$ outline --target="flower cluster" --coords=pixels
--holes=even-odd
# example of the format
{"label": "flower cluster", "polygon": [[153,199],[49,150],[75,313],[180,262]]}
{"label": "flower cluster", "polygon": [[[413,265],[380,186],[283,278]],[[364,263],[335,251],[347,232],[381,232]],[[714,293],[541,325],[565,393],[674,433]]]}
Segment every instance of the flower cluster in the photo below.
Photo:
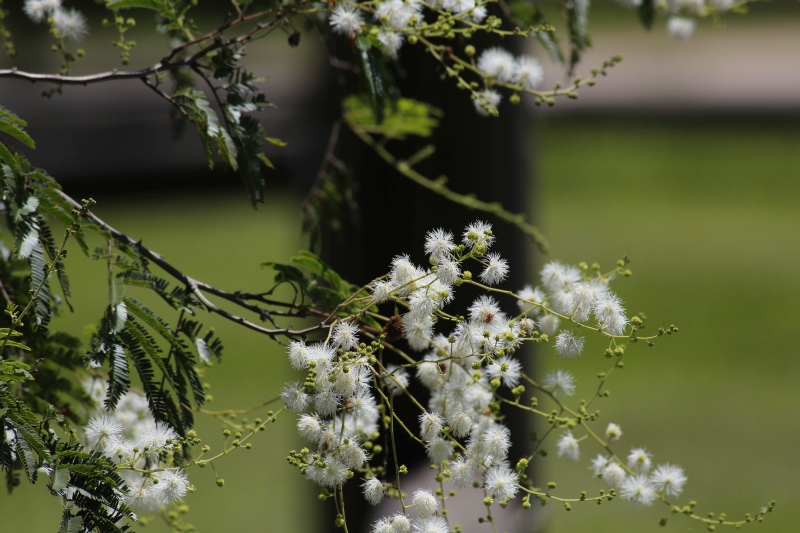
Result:
{"label": "flower cluster", "polygon": [[[191,488],[187,475],[182,469],[169,466],[167,458],[178,443],[178,435],[168,424],[155,421],[149,411],[146,398],[128,391],[119,401],[115,410],[110,412],[98,409],[84,429],[84,443],[88,449],[102,453],[116,463],[128,490],[123,499],[134,511],[149,512],[171,504],[183,498]],[[106,395],[107,385],[105,381],[91,377],[83,385],[98,405]]]}
{"label": "flower cluster", "polygon": [[81,13],[74,9],[67,9],[63,7],[61,0],[26,0],[23,8],[25,12],[32,21],[39,23],[47,20],[51,21],[53,26],[62,37],[66,37],[75,40],[81,40],[88,32],[88,26],[85,18]]}
{"label": "flower cluster", "polygon": [[663,498],[680,496],[687,479],[680,467],[668,464],[659,465],[651,472],[651,454],[642,448],[631,449],[627,459],[627,465],[621,464],[616,458],[599,455],[592,461],[591,469],[595,476],[600,478],[610,486],[619,490],[621,496],[635,504],[642,505],[651,505],[659,495]]}
{"label": "flower cluster", "polygon": [[[439,22],[448,27],[458,26],[462,32],[494,31],[498,25],[499,20],[488,20],[487,2],[472,0],[438,0],[426,4],[418,0],[384,0],[373,4],[358,4],[347,1],[339,3],[330,12],[328,22],[333,32],[345,36],[354,37],[365,33],[375,40],[386,55],[395,58],[406,41],[417,43],[420,37],[440,36],[442,30],[436,24],[424,23],[427,10],[440,16]],[[515,59],[513,55],[501,48],[493,47],[484,51],[476,62],[459,64],[459,69],[467,68],[482,78],[485,87],[482,91],[472,90],[472,97],[477,113],[486,116],[497,113],[496,107],[503,97],[492,86],[500,85],[517,90],[532,92],[537,89],[544,76],[544,71],[538,60],[530,56],[521,56]],[[474,47],[469,45],[465,52],[470,57],[475,55]]]}
{"label": "flower cluster", "polygon": [[[526,383],[555,399],[557,394],[573,395],[575,380],[568,371],[556,370],[538,384],[526,376],[516,353],[524,342],[545,342],[565,324],[553,341],[556,352],[566,358],[579,356],[585,342],[572,328],[591,329],[613,342],[630,337],[625,334],[630,322],[620,300],[608,287],[614,274],[600,274],[599,268],[575,267],[552,262],[542,267],[540,287],[527,286],[516,294],[492,288],[507,278],[509,263],[491,249],[496,240],[490,224],[475,221],[458,238],[441,228],[428,232],[424,247],[429,265],[426,269],[413,263],[407,254],[394,257],[388,274],[370,284],[370,305],[391,302],[406,311],[387,320],[384,336],[368,345],[359,342],[358,317],[339,318],[323,343],[292,342],[287,352],[292,366],[307,373],[305,381],[288,384],[282,393],[285,405],[300,415],[296,426],[301,436],[314,444],[316,449],[290,457],[307,477],[326,489],[335,489],[357,474],[363,476],[363,496],[375,506],[388,494],[399,496],[399,482],[389,478],[383,468],[370,466],[371,459],[384,451],[373,443],[380,433],[380,409],[392,409],[393,396],[409,396],[419,410],[415,440],[424,447],[430,462],[458,489],[480,485],[487,499],[506,504],[523,491],[526,499],[537,493],[524,478],[524,468],[513,468],[509,458],[512,435],[499,408],[509,393],[519,398]],[[644,504],[648,494],[678,495],[686,478],[677,467],[661,466],[644,483],[641,477],[647,470],[642,465],[627,471],[611,457],[595,461],[600,476],[630,500]],[[429,531],[447,531],[447,520],[437,515],[438,500],[428,491],[415,491],[411,503],[418,516],[396,515],[378,520],[373,526],[374,532]],[[485,291],[468,306],[465,317],[446,312],[459,286],[471,284]],[[559,456],[574,460],[580,456],[579,440],[567,429],[555,445]],[[384,361],[387,336],[391,343],[402,338],[419,356],[414,357],[388,345],[405,363],[398,365]],[[410,370],[430,395],[425,406],[409,393]],[[623,432],[617,424],[609,424],[603,446],[619,440]],[[510,315],[501,309],[499,295],[516,299],[516,312]],[[478,264],[480,273],[474,279],[469,267]],[[563,418],[559,427],[570,427]]]}
{"label": "flower cluster", "polygon": [[[317,445],[317,452],[307,457],[303,466],[306,477],[324,487],[333,488],[345,482],[350,471],[363,467],[367,460],[367,452],[362,443],[371,438],[378,429],[379,413],[371,385],[373,378],[369,357],[360,351],[357,327],[351,322],[342,321],[336,324],[326,342],[310,344],[300,341],[292,343],[288,351],[292,367],[308,371],[308,376],[304,383],[291,383],[284,388],[282,395],[285,405],[294,412],[301,413],[310,406],[314,414],[302,414],[296,427],[303,438]],[[383,497],[383,486],[373,478],[365,480],[364,493],[369,503],[378,504]],[[400,370],[393,375],[402,376]]]}

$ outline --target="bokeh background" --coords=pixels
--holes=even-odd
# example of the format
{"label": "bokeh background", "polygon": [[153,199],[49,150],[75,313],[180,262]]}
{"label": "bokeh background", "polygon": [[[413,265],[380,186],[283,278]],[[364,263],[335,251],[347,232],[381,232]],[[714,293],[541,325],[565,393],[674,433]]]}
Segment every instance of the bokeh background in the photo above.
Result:
{"label": "bokeh background", "polygon": [[[607,383],[612,395],[598,403],[605,421],[620,423],[624,433],[619,450],[645,445],[659,462],[679,463],[689,476],[684,498],[698,500],[698,509],[739,517],[775,499],[779,504],[765,523],[751,526],[760,533],[794,531],[800,523],[800,457],[800,404],[796,401],[800,375],[800,350],[797,345],[800,249],[800,70],[797,3],[754,4],[751,16],[727,16],[719,28],[705,22],[687,43],[670,40],[662,24],[649,33],[636,24],[635,14],[608,3],[593,11],[595,47],[585,62],[585,70],[618,53],[627,58],[576,102],[562,101],[554,109],[504,107],[501,112],[526,113],[533,185],[529,211],[552,243],[550,254],[533,256],[536,266],[550,260],[598,262],[607,267],[626,254],[634,275],[614,285],[630,312],[645,312],[650,329],[675,323],[681,331],[651,347],[635,346],[626,357],[626,367]],[[306,34],[299,49],[290,50],[281,36],[249,51],[255,69],[270,74],[268,94],[279,106],[263,117],[268,132],[290,143],[273,157],[279,167],[266,204],[254,211],[235,179],[205,171],[200,146],[189,130],[177,141],[169,135],[168,108],[135,82],[68,88],[49,101],[38,96],[44,86],[0,79],[0,102],[26,119],[39,146],[30,158],[60,179],[74,196],[94,195],[100,217],[159,252],[192,276],[227,289],[259,289],[272,281],[260,262],[287,260],[307,243],[300,230],[299,206],[318,163],[311,156],[326,136],[320,96],[330,74],[313,35]],[[292,416],[284,416],[254,441],[254,449],[231,454],[216,466],[226,486],[216,488],[213,471],[190,472],[198,493],[189,496],[190,520],[201,531],[329,531],[332,514],[284,458],[300,445]],[[215,408],[244,408],[272,398],[283,382],[294,377],[280,348],[253,333],[214,322],[226,345],[224,362],[205,370]],[[549,532],[654,532],[666,508],[633,508],[619,500],[607,505],[574,505],[570,513],[555,505],[533,508]],[[0,496],[0,531],[53,531],[60,509],[41,482]],[[98,319],[107,299],[103,267],[73,253],[70,264],[77,310],[58,319],[65,328],[79,333]],[[571,464],[551,455],[537,464],[543,482],[555,480],[562,496],[603,488],[589,476],[589,459],[600,451],[584,446],[582,460]],[[563,367],[577,375],[578,399],[594,392],[597,373],[610,367],[599,346],[589,345],[582,358],[566,362],[546,348],[533,353],[541,372]],[[20,66],[53,72],[58,68],[42,30],[16,18]],[[94,55],[75,72],[88,72],[115,64],[109,34],[96,23],[85,47]],[[162,43],[141,38],[133,62],[144,65],[164,54]],[[205,417],[198,430],[214,449],[222,443],[218,422]],[[704,531],[699,524],[676,516],[667,527],[674,531]],[[144,530],[166,531],[164,524],[154,519]],[[549,68],[548,83],[562,75]],[[535,283],[538,266],[528,276]]]}

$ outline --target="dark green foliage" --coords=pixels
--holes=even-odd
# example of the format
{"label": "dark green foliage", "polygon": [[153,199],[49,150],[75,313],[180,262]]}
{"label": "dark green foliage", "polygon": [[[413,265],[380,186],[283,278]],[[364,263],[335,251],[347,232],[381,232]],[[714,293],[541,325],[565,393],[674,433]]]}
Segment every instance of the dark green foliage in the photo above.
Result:
{"label": "dark green foliage", "polygon": [[69,488],[75,488],[70,499],[65,499],[61,525],[59,531],[86,531],[121,532],[130,530],[128,525],[118,526],[117,522],[132,515],[131,511],[120,499],[120,492],[125,490],[124,483],[117,473],[116,466],[101,455],[95,452],[87,453],[74,439],[67,443],[58,443],[52,466],[53,470],[48,487],[54,495],[61,495]]}
{"label": "dark green foliage", "polygon": [[[59,191],[59,185],[43,171],[31,167],[29,161],[0,141],[0,154],[6,234],[12,236],[14,251],[0,255],[0,303],[10,311],[0,316],[0,464],[9,491],[19,484],[23,476],[33,483],[44,467],[49,474],[48,489],[62,500],[64,509],[59,532],[126,531],[129,527],[116,524],[131,514],[119,498],[126,491],[114,464],[95,453],[85,453],[68,424],[79,423],[96,407],[81,383],[86,375],[85,364],[99,369],[108,364],[108,391],[104,407],[113,409],[132,384],[144,390],[152,414],[184,436],[194,423],[193,412],[206,398],[197,370],[194,350],[197,338],[203,339],[204,349],[220,358],[222,342],[198,320],[183,318],[186,312],[193,315],[198,302],[181,286],[174,287],[148,270],[150,262],[128,241],[117,242],[110,232],[92,223],[87,211],[77,210]],[[108,242],[106,247],[95,249],[92,259],[108,261],[118,272],[110,272],[108,280],[109,303],[85,350],[77,338],[45,327],[63,302],[69,304],[70,287],[61,243],[56,242],[48,222],[54,221],[66,227],[65,239],[75,239],[86,256],[90,255],[83,231],[89,228]],[[177,329],[139,300],[124,296],[127,286],[147,289],[179,313]],[[0,108],[1,130],[26,143],[24,124]],[[51,292],[51,277],[58,280],[64,298],[59,300]],[[50,427],[54,422],[62,426],[58,431]]]}
{"label": "dark green foliage", "polygon": [[204,145],[209,166],[213,168],[214,162],[214,149],[221,160],[227,165],[231,166],[234,171],[237,167],[237,158],[236,149],[227,130],[220,125],[218,117],[203,93],[195,88],[183,86],[179,88],[174,94],[174,101],[195,127]]}
{"label": "dark green foliage", "polygon": [[362,67],[370,100],[374,114],[374,119],[377,124],[383,123],[384,118],[385,96],[382,56],[378,49],[372,45],[371,41],[366,37],[359,37],[356,41],[360,54],[361,65]]}
{"label": "dark green foliage", "polygon": [[642,2],[638,8],[638,13],[640,20],[645,28],[651,29],[653,25],[655,17],[655,4],[654,0],[642,0]]}
{"label": "dark green foliage", "polygon": [[[40,435],[39,419],[24,402],[10,392],[6,384],[0,384],[0,464],[7,474],[7,487],[10,493],[18,483],[15,475],[9,473],[22,468],[30,482],[35,482],[38,468],[43,462],[50,459],[50,455]],[[0,366],[6,365],[6,361],[0,361]]]}
{"label": "dark green foliage", "polygon": [[178,287],[169,288],[169,281],[147,272],[135,270],[136,265],[127,265],[128,270],[123,272],[118,275],[118,281],[125,285],[150,289],[163,299],[171,308],[179,309],[187,296],[185,289]]}
{"label": "dark green foliage", "polygon": [[507,3],[510,17],[516,24],[522,27],[539,27],[540,29],[535,34],[536,38],[548,53],[552,61],[559,64],[564,62],[563,54],[559,46],[558,40],[554,31],[547,31],[542,28],[552,28],[542,12],[535,4],[532,0],[509,0]]}
{"label": "dark green foliage", "polygon": [[565,3],[570,41],[570,49],[569,70],[570,74],[573,72],[574,68],[580,61],[583,53],[591,44],[590,38],[588,32],[588,20],[590,4],[590,0],[573,0]]}
{"label": "dark green foliage", "polygon": [[[329,313],[334,313],[338,316],[346,316],[361,315],[367,308],[355,296],[362,292],[362,289],[344,280],[317,256],[310,251],[304,251],[291,260],[292,265],[285,265],[272,262],[263,263],[262,266],[276,271],[275,279],[276,287],[287,283],[294,287],[298,295],[298,304],[302,303]],[[362,314],[359,320],[378,329],[383,329],[374,320]],[[378,311],[374,306],[369,310]]]}

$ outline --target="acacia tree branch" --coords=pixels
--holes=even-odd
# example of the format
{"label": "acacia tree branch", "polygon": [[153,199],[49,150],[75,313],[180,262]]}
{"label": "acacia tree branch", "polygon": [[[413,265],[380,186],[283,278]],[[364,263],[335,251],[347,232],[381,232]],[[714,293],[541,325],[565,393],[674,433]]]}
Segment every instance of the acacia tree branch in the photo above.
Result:
{"label": "acacia tree branch", "polygon": [[[143,257],[155,264],[175,279],[179,281],[205,306],[208,311],[247,328],[270,337],[275,340],[281,337],[300,338],[310,333],[324,329],[328,327],[325,320],[314,326],[299,330],[278,327],[271,329],[255,323],[244,317],[232,313],[220,307],[208,299],[205,292],[218,296],[260,316],[264,320],[269,320],[270,311],[246,302],[241,293],[231,293],[195,279],[186,274],[164,259],[162,255],[142,245],[141,241],[137,241],[116,229],[89,210],[86,217],[103,230],[109,233],[117,242],[133,248]],[[60,190],[57,190],[58,194],[78,210],[82,205]],[[303,313],[288,313],[278,312],[283,315],[302,318]],[[327,315],[308,309],[309,314]]]}

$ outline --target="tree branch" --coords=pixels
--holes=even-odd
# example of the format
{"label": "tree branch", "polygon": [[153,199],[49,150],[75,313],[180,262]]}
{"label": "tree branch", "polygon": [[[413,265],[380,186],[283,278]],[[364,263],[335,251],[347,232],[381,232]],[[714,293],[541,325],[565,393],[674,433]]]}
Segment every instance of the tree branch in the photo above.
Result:
{"label": "tree branch", "polygon": [[[211,301],[206,297],[205,292],[221,297],[243,308],[258,314],[263,319],[271,313],[267,310],[246,302],[240,293],[231,293],[190,277],[164,259],[160,254],[144,246],[140,241],[136,241],[130,237],[114,228],[90,211],[86,217],[99,227],[112,235],[117,242],[129,246],[134,249],[142,256],[158,266],[175,279],[183,283],[192,294],[211,312],[254,331],[268,336],[275,340],[281,337],[301,337],[313,332],[328,328],[324,320],[317,325],[308,328],[297,330],[289,328],[266,328],[251,321],[244,317],[228,312]],[[81,209],[82,205],[62,191],[56,191],[69,203],[77,209]],[[299,317],[299,315],[288,315]]]}

